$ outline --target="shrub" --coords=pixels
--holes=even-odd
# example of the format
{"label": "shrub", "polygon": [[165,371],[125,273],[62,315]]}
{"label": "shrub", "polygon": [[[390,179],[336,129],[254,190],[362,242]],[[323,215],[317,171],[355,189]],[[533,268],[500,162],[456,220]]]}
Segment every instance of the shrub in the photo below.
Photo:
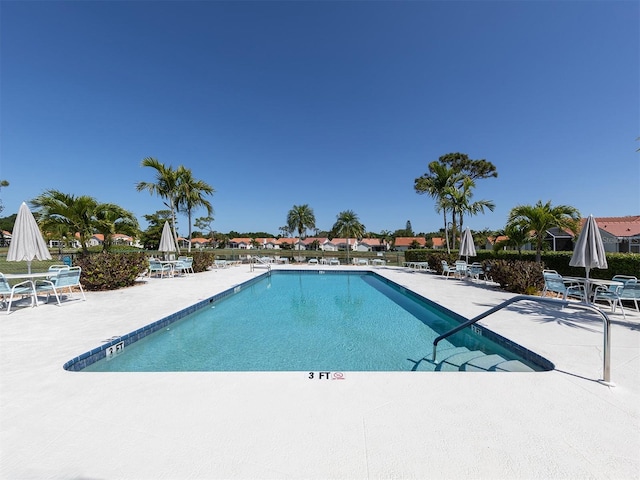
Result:
{"label": "shrub", "polygon": [[85,289],[90,291],[111,290],[127,287],[134,285],[136,279],[145,271],[148,266],[148,262],[146,254],[142,252],[135,253],[101,253],[77,256],[74,264],[82,268],[81,283]]}
{"label": "shrub", "polygon": [[193,252],[189,253],[185,253],[185,255],[191,255],[193,258],[193,269],[195,273],[202,272],[206,271],[210,266],[214,264],[216,256],[214,252],[208,251],[203,251]]}
{"label": "shrub", "polygon": [[516,260],[501,260],[488,261],[486,266],[490,266],[490,275],[495,282],[500,284],[501,288],[512,293],[525,294],[535,294],[542,290],[544,283],[542,272],[544,266],[535,262]]}

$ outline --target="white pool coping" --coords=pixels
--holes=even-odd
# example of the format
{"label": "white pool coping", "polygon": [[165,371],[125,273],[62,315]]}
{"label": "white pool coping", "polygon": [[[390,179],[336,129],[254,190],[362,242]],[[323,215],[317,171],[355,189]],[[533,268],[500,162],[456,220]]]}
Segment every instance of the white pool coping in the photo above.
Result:
{"label": "white pool coping", "polygon": [[[0,313],[0,479],[335,479],[430,478],[463,479],[640,478],[640,314],[627,310],[626,322],[620,313],[611,314],[611,378],[614,388],[598,382],[602,377],[603,327],[598,315],[519,303],[480,322],[484,325],[555,363],[555,371],[532,373],[449,373],[417,372],[395,373],[347,372],[343,381],[308,379],[308,372],[186,373],[75,373],[62,370],[63,363],[103,343],[106,339],[132,331],[264,272],[244,265],[179,278],[153,279],[131,288],[108,292],[87,292],[87,302],[76,300]],[[513,296],[490,285],[456,280],[406,269],[380,267],[373,270],[469,318]],[[340,267],[303,267],[307,269],[335,269]]]}

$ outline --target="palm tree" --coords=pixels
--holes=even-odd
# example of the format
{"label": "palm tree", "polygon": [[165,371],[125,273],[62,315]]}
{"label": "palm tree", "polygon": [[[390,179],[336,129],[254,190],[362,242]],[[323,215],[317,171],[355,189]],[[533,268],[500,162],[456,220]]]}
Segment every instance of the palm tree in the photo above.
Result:
{"label": "palm tree", "polygon": [[187,251],[191,252],[192,220],[192,210],[198,207],[205,207],[209,216],[214,212],[211,203],[203,197],[206,195],[212,195],[215,191],[210,185],[203,181],[194,178],[190,169],[179,167],[179,179],[177,189],[176,205],[179,211],[183,211],[187,214],[188,222],[188,236],[189,242]]}
{"label": "palm tree", "polygon": [[443,217],[447,249],[450,254],[450,247],[447,233],[447,213],[451,207],[451,203],[449,200],[452,190],[459,179],[459,176],[454,169],[447,166],[437,161],[433,161],[428,164],[429,173],[423,175],[415,179],[414,184],[415,191],[419,194],[427,194],[436,200],[436,212],[443,212]]}
{"label": "palm tree", "polygon": [[77,197],[54,190],[47,190],[30,202],[33,207],[39,209],[40,216],[39,221],[44,231],[60,229],[72,232],[78,232],[83,253],[88,253],[88,242],[94,232],[96,211],[99,205],[95,199],[89,196],[81,196]]}
{"label": "palm tree", "polygon": [[464,177],[460,185],[449,190],[451,203],[453,231],[456,227],[456,218],[459,218],[459,232],[463,231],[464,214],[475,215],[479,213],[484,213],[485,207],[491,211],[495,210],[495,204],[488,200],[471,201],[473,194],[472,190],[475,186],[475,182],[469,177]]}
{"label": "palm tree", "polygon": [[[315,216],[313,211],[307,203],[303,205],[294,205],[292,209],[288,212],[287,219],[287,229],[292,232],[297,230],[299,235],[299,242],[302,238],[303,232],[306,232],[306,230],[315,228]],[[300,249],[300,245],[298,241],[298,249]]]}
{"label": "palm tree", "polygon": [[366,230],[364,225],[360,222],[357,214],[351,210],[341,211],[337,216],[337,219],[332,228],[332,234],[334,237],[345,238],[347,239],[347,264],[349,261],[349,239],[352,238],[356,239],[361,238]]}
{"label": "palm tree", "polygon": [[522,254],[522,246],[530,242],[532,238],[528,228],[523,228],[519,225],[516,224],[506,225],[504,232],[498,234],[498,236],[503,235],[507,238],[506,239],[498,241],[493,245],[493,250],[497,251],[505,247],[515,247],[518,251],[519,258]]}
{"label": "palm tree", "polygon": [[536,262],[541,263],[541,253],[547,230],[551,228],[557,227],[561,229],[567,229],[574,233],[578,231],[578,223],[581,217],[579,211],[574,207],[563,205],[552,207],[550,201],[545,204],[539,201],[534,206],[528,205],[522,205],[514,207],[510,212],[507,223],[507,228],[516,227],[528,230],[531,234],[536,246]]}
{"label": "palm tree", "polygon": [[179,193],[179,179],[185,168],[181,166],[175,171],[171,166],[167,167],[156,159],[152,157],[147,157],[142,160],[142,167],[150,167],[156,170],[156,183],[140,181],[136,186],[137,191],[147,190],[151,195],[155,194],[164,199],[164,203],[169,209],[171,213],[172,227],[174,239],[179,254],[180,252],[176,227],[176,217],[177,201]]}
{"label": "palm tree", "polygon": [[95,230],[104,236],[103,247],[103,251],[108,252],[112,245],[114,233],[124,234],[132,236],[137,236],[139,227],[138,222],[133,213],[130,212],[117,205],[109,203],[97,205],[95,213]]}
{"label": "palm tree", "polygon": [[386,250],[388,250],[391,243],[393,239],[392,234],[392,232],[388,230],[382,230],[380,234],[380,236],[381,242],[385,249]]}

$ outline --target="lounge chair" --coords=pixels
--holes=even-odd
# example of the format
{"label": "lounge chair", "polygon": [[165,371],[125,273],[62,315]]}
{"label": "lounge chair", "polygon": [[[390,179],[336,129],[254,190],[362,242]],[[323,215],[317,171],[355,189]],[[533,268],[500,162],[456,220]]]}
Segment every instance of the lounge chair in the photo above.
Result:
{"label": "lounge chair", "polygon": [[81,267],[78,266],[59,270],[56,275],[52,276],[49,280],[37,280],[35,284],[36,294],[38,293],[47,294],[47,304],[52,293],[53,293],[56,298],[58,305],[61,305],[60,298],[60,294],[66,289],[68,289],[69,297],[71,297],[73,293],[73,288],[79,288],[84,301],[86,298],[80,282],[81,272]]}
{"label": "lounge chair", "polygon": [[564,301],[569,297],[578,299],[582,301],[586,301],[586,296],[584,286],[578,282],[566,279],[565,279],[554,270],[543,270],[544,286],[542,293],[543,297],[549,292],[557,296],[561,296]]}
{"label": "lounge chair", "polygon": [[[7,306],[7,314],[9,314],[11,306],[15,297],[20,296],[22,297],[27,296],[34,296],[34,287],[32,281],[29,280],[18,283],[12,286],[10,285],[4,275],[5,274],[0,273],[0,295],[2,298],[2,303]],[[9,299],[7,303],[7,295]]]}
{"label": "lounge chair", "polygon": [[330,260],[329,258],[329,265],[340,265],[340,263],[339,259],[335,258],[331,258]]}
{"label": "lounge chair", "polygon": [[307,263],[310,265],[318,265],[318,259],[316,258],[310,258]]}

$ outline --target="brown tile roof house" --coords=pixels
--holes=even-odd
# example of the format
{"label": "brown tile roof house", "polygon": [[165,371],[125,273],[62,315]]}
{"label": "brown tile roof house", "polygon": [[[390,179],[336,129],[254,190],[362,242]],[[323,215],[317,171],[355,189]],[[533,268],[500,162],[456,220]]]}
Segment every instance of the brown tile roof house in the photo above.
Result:
{"label": "brown tile roof house", "polygon": [[402,251],[407,250],[411,247],[414,242],[417,242],[421,247],[425,247],[426,241],[424,237],[396,237],[394,245],[396,250]]}
{"label": "brown tile roof house", "polygon": [[432,248],[437,249],[441,249],[446,248],[446,242],[444,238],[442,237],[434,237],[431,239],[432,243]]}
{"label": "brown tile roof house", "polygon": [[237,237],[229,240],[229,245],[230,243],[231,248],[237,248],[244,249],[251,248],[251,243],[252,239],[247,237],[239,238],[241,237]]}
{"label": "brown tile roof house", "polygon": [[[640,215],[635,216],[615,217],[594,217],[601,232],[606,251],[610,252],[631,253],[640,253]],[[581,221],[581,229],[587,219],[584,217]]]}
{"label": "brown tile roof house", "polygon": [[198,248],[203,248],[212,244],[212,243],[211,239],[199,237],[197,237],[191,239],[191,243],[193,247]]}

